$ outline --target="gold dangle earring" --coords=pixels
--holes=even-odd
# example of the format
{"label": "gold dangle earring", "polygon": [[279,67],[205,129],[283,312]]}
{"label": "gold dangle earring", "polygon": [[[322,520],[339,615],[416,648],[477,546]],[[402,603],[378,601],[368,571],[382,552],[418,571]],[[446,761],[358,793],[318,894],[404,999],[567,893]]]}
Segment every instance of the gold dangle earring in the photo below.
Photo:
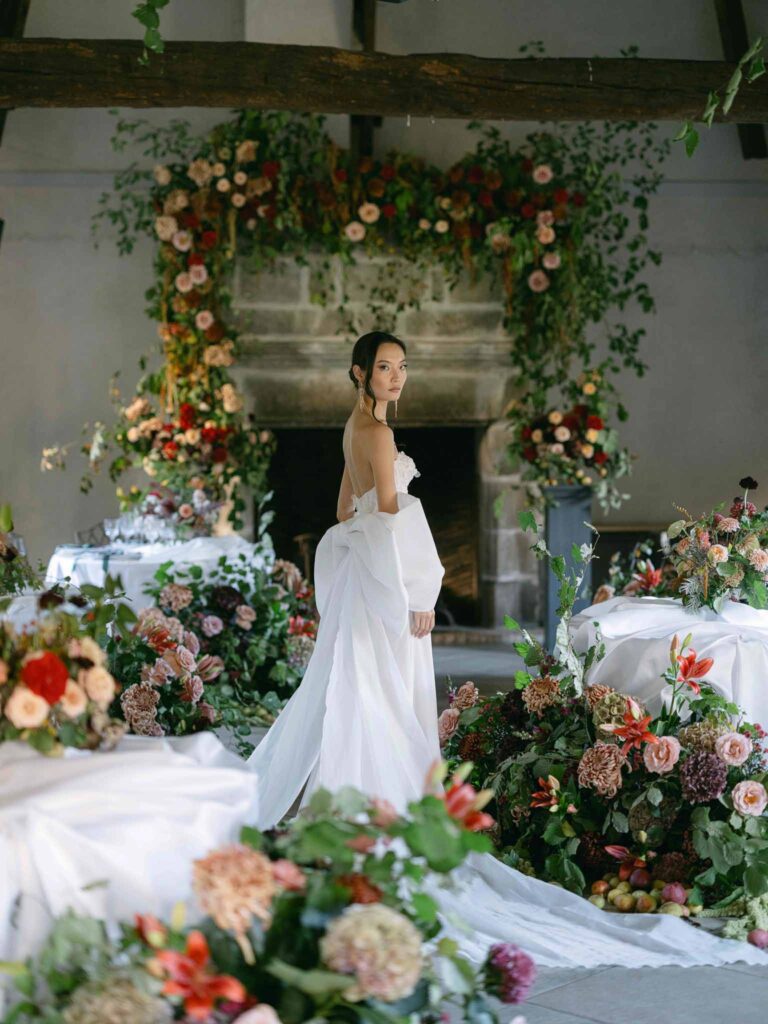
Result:
{"label": "gold dangle earring", "polygon": [[364,397],[364,389],[361,381],[358,386],[359,398],[359,407],[361,412],[365,412]]}
{"label": "gold dangle earring", "polygon": [[398,409],[398,401],[396,398],[395,407],[395,419],[397,419]]}

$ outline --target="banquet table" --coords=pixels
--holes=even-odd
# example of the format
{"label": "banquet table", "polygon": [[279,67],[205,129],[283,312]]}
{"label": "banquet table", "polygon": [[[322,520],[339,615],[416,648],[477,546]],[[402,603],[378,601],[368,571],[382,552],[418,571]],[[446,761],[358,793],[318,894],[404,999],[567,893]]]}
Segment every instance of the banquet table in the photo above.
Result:
{"label": "banquet table", "polygon": [[160,544],[116,545],[101,547],[62,545],[57,547],[47,567],[46,582],[49,586],[68,577],[73,585],[80,586],[85,583],[103,586],[107,574],[121,577],[127,600],[136,612],[149,603],[143,589],[162,564],[171,561],[175,567],[198,565],[203,569],[204,577],[210,574],[221,557],[234,558],[244,555],[254,569],[267,567],[273,559],[273,552],[262,543],[257,547],[236,534],[223,536],[201,537],[177,544]]}
{"label": "banquet table", "polygon": [[720,614],[706,607],[692,612],[679,599],[619,596],[583,610],[571,620],[571,634],[576,651],[583,652],[595,641],[598,627],[605,647],[605,657],[591,668],[587,681],[607,684],[644,702],[651,713],[657,714],[672,692],[660,677],[669,663],[670,644],[675,634],[682,641],[689,632],[692,636],[690,643],[699,657],[711,657],[715,661],[706,679],[714,690],[736,704],[745,712],[747,720],[765,725],[768,721],[768,613],[736,602],[727,603]]}
{"label": "banquet table", "polygon": [[177,900],[189,900],[192,917],[195,909],[191,894],[192,860],[238,837],[240,826],[257,820],[256,776],[210,732],[175,738],[124,737],[113,752],[93,752],[67,748],[63,757],[45,757],[19,741],[0,744],[0,948],[0,960],[19,959],[37,950],[49,931],[53,918],[69,909],[113,922],[130,919],[139,911],[167,917]]}

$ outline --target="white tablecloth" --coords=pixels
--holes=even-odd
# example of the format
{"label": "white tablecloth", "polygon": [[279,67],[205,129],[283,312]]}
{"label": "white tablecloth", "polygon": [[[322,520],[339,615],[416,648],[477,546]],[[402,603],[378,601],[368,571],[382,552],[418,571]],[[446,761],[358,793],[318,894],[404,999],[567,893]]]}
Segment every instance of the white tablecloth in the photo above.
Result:
{"label": "white tablecloth", "polygon": [[122,546],[118,544],[115,548],[123,550],[126,554],[109,554],[110,548],[81,548],[73,546],[61,546],[56,549],[47,567],[46,582],[50,585],[69,576],[76,587],[86,583],[102,586],[107,574],[121,577],[127,598],[136,612],[150,603],[144,592],[145,585],[152,580],[157,569],[165,562],[172,561],[176,567],[193,564],[200,566],[206,576],[214,569],[220,557],[236,558],[243,553],[255,569],[263,567],[268,559],[272,560],[272,552],[268,549],[266,554],[236,534],[218,537],[201,537],[175,545],[153,544]]}
{"label": "white tablecloth", "polygon": [[604,683],[643,701],[652,713],[657,713],[670,692],[660,677],[668,664],[670,643],[676,633],[681,641],[691,632],[691,645],[700,657],[712,657],[715,663],[706,678],[713,688],[744,710],[747,720],[768,726],[768,611],[761,611],[731,601],[719,615],[707,607],[692,613],[677,599],[646,597],[616,597],[588,608],[573,617],[571,628],[576,649],[583,652],[594,641],[596,632],[593,622],[598,621],[607,654],[589,673],[588,681]]}
{"label": "white tablecloth", "polygon": [[[137,911],[167,916],[176,901],[190,899],[191,861],[238,836],[241,824],[256,822],[256,776],[210,732],[187,737],[162,739],[128,736],[111,752],[68,751],[62,759],[42,756],[20,741],[0,745],[0,960],[21,958],[37,949],[50,929],[51,920],[69,908],[111,921],[130,920]],[[15,928],[10,921],[18,900]]]}

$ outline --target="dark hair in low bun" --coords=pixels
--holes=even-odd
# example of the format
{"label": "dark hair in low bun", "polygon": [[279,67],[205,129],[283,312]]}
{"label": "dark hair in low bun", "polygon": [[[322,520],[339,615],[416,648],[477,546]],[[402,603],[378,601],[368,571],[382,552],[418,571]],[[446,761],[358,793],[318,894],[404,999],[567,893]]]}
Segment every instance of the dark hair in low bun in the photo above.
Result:
{"label": "dark hair in low bun", "polygon": [[359,386],[352,367],[358,364],[364,371],[364,391],[373,401],[372,416],[379,422],[375,414],[376,399],[371,387],[370,382],[378,350],[381,344],[390,342],[399,345],[405,354],[407,354],[405,343],[397,337],[390,333],[379,331],[373,331],[360,336],[356,342],[353,349],[349,376],[354,386]]}

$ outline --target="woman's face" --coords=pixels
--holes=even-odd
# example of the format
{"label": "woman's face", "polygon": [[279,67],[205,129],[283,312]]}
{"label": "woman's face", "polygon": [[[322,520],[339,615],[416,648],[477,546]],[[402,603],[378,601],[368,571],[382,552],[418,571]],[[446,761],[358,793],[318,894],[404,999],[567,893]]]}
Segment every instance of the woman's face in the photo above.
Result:
{"label": "woman's face", "polygon": [[[378,401],[395,401],[400,397],[407,378],[407,362],[405,354],[400,346],[392,342],[384,342],[378,348],[370,382],[371,389]],[[355,370],[359,380],[364,380],[364,375],[360,367]]]}

